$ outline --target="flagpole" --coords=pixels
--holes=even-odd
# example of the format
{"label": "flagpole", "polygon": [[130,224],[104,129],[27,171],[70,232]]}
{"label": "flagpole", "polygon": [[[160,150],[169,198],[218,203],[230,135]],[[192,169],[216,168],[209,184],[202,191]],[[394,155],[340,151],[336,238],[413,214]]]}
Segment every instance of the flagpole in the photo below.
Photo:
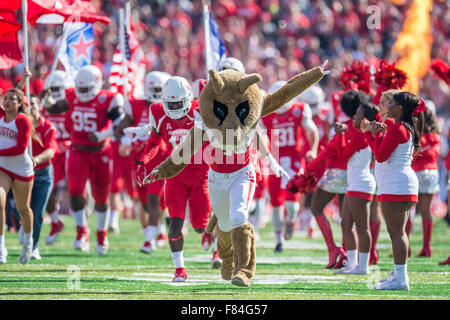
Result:
{"label": "flagpole", "polygon": [[128,70],[126,61],[125,42],[125,32],[124,34],[125,28],[125,18],[124,9],[120,7],[119,12],[119,41],[120,51],[122,56],[123,78],[123,95],[125,100],[128,100],[128,96],[127,87],[128,83],[127,74]]}
{"label": "flagpole", "polygon": [[[24,57],[25,67],[28,71],[29,69],[29,59],[28,38],[28,28],[27,13],[28,9],[27,4],[28,6],[27,0],[22,0],[22,4],[23,26],[23,30],[24,52]],[[26,76],[26,84],[25,91],[28,102],[29,106],[31,102],[30,99],[30,78]],[[28,154],[32,157],[33,157],[32,150],[32,138],[30,135],[30,138],[28,146]]]}
{"label": "flagpole", "polygon": [[209,26],[209,14],[208,5],[204,3],[203,8],[203,13],[204,29],[205,49],[206,77],[207,81],[209,79],[209,75],[210,59],[209,54],[210,50],[210,46],[209,31],[210,33]]}

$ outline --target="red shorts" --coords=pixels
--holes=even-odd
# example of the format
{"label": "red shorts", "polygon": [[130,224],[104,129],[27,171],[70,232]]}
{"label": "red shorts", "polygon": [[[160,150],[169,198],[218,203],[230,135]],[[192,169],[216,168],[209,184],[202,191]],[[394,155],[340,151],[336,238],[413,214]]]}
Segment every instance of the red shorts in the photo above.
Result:
{"label": "red shorts", "polygon": [[68,190],[69,194],[75,196],[84,195],[86,183],[89,180],[91,184],[92,195],[96,203],[100,204],[104,204],[108,202],[111,174],[110,162],[111,150],[107,145],[104,149],[98,152],[88,152],[79,150],[72,147],[71,148],[68,155],[67,176]]}
{"label": "red shorts", "polygon": [[112,157],[113,169],[111,178],[110,193],[120,193],[124,188],[128,195],[134,198],[135,194],[135,187],[133,170],[132,159],[128,156],[123,157],[119,155],[118,150],[118,143],[112,143]]}
{"label": "red shorts", "polygon": [[176,179],[176,177],[172,179],[166,180],[165,184],[164,195],[169,214],[169,218],[179,218],[185,220],[186,206],[189,205],[189,219],[194,229],[204,228],[207,226],[211,209],[208,187],[208,182],[207,175],[203,178],[205,179],[197,180]]}
{"label": "red shorts", "polygon": [[287,192],[287,190],[281,188],[281,178],[277,178],[274,174],[270,174],[268,181],[268,187],[270,198],[271,205],[274,207],[279,207],[283,205],[285,201],[291,201],[298,202],[300,199],[300,193],[292,194],[294,193]]}
{"label": "red shorts", "polygon": [[265,198],[265,193],[268,183],[268,175],[265,175],[261,174],[261,179],[257,181],[255,192],[253,198],[256,200]]}
{"label": "red shorts", "polygon": [[54,178],[53,187],[55,188],[57,184],[61,181],[66,177],[67,170],[67,161],[66,152],[61,153],[55,154],[54,159],[53,157],[52,161],[54,172]]}

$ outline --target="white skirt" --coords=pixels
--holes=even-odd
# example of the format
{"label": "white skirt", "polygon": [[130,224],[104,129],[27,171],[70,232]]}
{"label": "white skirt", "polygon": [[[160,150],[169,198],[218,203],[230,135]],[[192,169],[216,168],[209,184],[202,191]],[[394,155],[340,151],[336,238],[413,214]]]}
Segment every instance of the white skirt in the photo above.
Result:
{"label": "white skirt", "polygon": [[438,170],[430,170],[426,169],[421,171],[416,172],[417,177],[419,181],[419,194],[435,194],[439,192],[440,191],[439,182],[439,174]]}

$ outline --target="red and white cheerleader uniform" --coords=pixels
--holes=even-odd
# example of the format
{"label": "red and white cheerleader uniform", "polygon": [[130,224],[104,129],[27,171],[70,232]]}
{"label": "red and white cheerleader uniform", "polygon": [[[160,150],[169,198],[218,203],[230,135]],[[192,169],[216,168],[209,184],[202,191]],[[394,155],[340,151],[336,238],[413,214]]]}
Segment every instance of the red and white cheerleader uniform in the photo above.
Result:
{"label": "red and white cheerleader uniform", "polygon": [[4,110],[0,108],[0,170],[4,172],[12,178],[24,181],[32,181],[34,176],[33,163],[30,156],[27,151],[33,124],[30,119],[23,113],[19,113],[13,121],[7,122]]}
{"label": "red and white cheerleader uniform", "polygon": [[439,174],[437,160],[439,155],[440,145],[440,135],[437,133],[424,133],[422,136],[420,141],[422,149],[420,153],[414,156],[411,166],[416,173],[419,183],[419,194],[435,194],[439,192]]}
{"label": "red and white cheerleader uniform", "polygon": [[355,128],[350,124],[348,127],[348,139],[345,139],[344,133],[340,135],[342,143],[341,148],[338,149],[339,155],[339,159],[342,161],[347,161],[347,180],[348,186],[346,194],[348,196],[362,198],[372,202],[376,189],[376,183],[375,178],[370,169],[372,154],[370,148],[364,138],[364,134]]}
{"label": "red and white cheerleader uniform", "polygon": [[[437,161],[440,149],[440,135],[437,133],[424,133],[420,140],[422,149],[421,153],[414,156],[411,166],[416,173],[419,183],[419,194],[429,194],[433,195],[439,192],[439,174]],[[423,237],[423,246],[422,250],[419,254],[419,256],[423,256],[430,257],[432,252],[431,245],[431,240],[433,225],[433,220],[422,217]]]}
{"label": "red and white cheerleader uniform", "polygon": [[413,136],[402,122],[394,123],[391,121],[386,121],[387,126],[387,131],[385,135],[378,132],[374,138],[370,132],[365,132],[364,136],[375,156],[376,163],[375,166],[375,176],[378,188],[377,197],[377,201],[398,202],[418,202],[419,181],[411,165],[414,151]]}

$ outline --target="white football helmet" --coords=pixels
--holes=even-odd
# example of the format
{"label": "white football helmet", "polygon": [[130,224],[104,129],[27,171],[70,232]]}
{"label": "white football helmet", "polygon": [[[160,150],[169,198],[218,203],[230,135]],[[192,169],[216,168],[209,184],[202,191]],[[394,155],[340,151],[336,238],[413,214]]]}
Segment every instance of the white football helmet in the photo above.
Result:
{"label": "white football helmet", "polygon": [[101,90],[102,84],[102,74],[100,70],[96,66],[92,65],[88,65],[81,68],[78,72],[75,78],[75,93],[78,99],[82,102],[86,102],[91,100],[95,98]]}
{"label": "white football helmet", "polygon": [[219,64],[218,71],[220,71],[228,69],[232,69],[242,73],[245,73],[245,69],[241,61],[235,58],[231,57],[227,57]]}
{"label": "white football helmet", "polygon": [[193,82],[192,87],[193,97],[194,99],[198,99],[200,95],[201,91],[206,84],[207,82],[207,80],[203,79],[197,79]]}
{"label": "white football helmet", "polygon": [[146,75],[144,83],[144,94],[146,99],[151,102],[161,102],[161,92],[164,82],[171,76],[164,72],[155,71],[151,71]]}
{"label": "white football helmet", "polygon": [[71,87],[73,87],[73,82],[66,78],[66,73],[62,70],[55,70],[54,73],[50,83],[49,82],[49,77],[46,78],[45,84],[45,88],[50,88],[50,92],[51,96],[55,101],[64,100],[65,98],[65,89]]}
{"label": "white football helmet", "polygon": [[426,107],[435,115],[436,113],[436,107],[433,101],[429,100],[425,100]]}
{"label": "white football helmet", "polygon": [[300,94],[297,98],[297,100],[303,102],[307,103],[310,107],[313,114],[314,115],[316,115],[319,110],[321,106],[325,101],[325,94],[321,87],[317,85],[313,85]]}
{"label": "white football helmet", "polygon": [[[189,84],[185,78],[177,76],[175,76],[168,79],[164,84],[162,88],[162,92],[161,97],[164,110],[167,116],[173,119],[179,119],[185,116],[189,111],[191,107],[192,93],[191,88]],[[173,103],[177,103],[179,104],[178,108],[174,109],[168,105]]]}
{"label": "white football helmet", "polygon": [[[268,91],[269,94],[271,94],[275,92],[281,88],[281,87],[287,83],[288,82],[280,80],[275,82],[270,86],[270,87]],[[292,105],[292,101],[290,101],[275,111],[276,113],[281,114],[285,113],[286,112],[290,109]]]}

